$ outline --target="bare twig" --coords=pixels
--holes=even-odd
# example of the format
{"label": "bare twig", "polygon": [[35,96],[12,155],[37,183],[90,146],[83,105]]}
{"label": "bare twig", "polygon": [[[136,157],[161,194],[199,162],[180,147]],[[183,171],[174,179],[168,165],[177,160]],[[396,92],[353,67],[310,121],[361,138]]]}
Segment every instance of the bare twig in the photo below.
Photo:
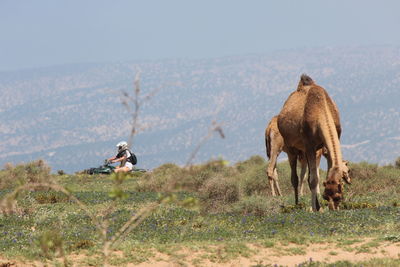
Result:
{"label": "bare twig", "polygon": [[[65,194],[72,201],[76,203],[81,210],[88,215],[91,221],[95,226],[102,240],[103,250],[103,265],[107,267],[109,257],[113,247],[117,246],[123,239],[129,233],[135,229],[163,203],[168,203],[168,197],[164,197],[158,202],[151,203],[129,218],[123,226],[119,228],[115,234],[110,237],[107,236],[107,231],[109,224],[107,217],[111,213],[116,209],[115,201],[103,212],[99,215],[93,213],[86,204],[81,201],[65,188],[55,182],[37,182],[35,183],[27,183],[18,187],[12,192],[3,197],[0,202],[0,209],[11,207],[15,209],[16,200],[20,192],[41,188],[47,188]],[[140,71],[135,75],[134,86],[134,94],[132,98],[128,93],[123,92],[122,104],[125,106],[132,117],[130,136],[128,145],[131,147],[134,137],[143,127],[139,125],[139,116],[142,105],[153,98],[163,86],[155,89],[143,97],[140,97],[141,92],[140,81]],[[196,156],[201,147],[216,133],[222,138],[226,138],[222,128],[222,124],[217,123],[216,117],[220,110],[222,102],[217,106],[217,109],[213,115],[214,117],[208,130],[207,135],[203,137],[190,155],[187,161],[186,166],[190,165]],[[63,256],[65,260],[64,264],[67,264],[65,253]]]}
{"label": "bare twig", "polygon": [[132,147],[133,143],[134,136],[139,132],[145,128],[140,125],[139,121],[139,117],[141,108],[144,104],[152,99],[160,90],[166,86],[176,85],[179,83],[172,83],[163,85],[154,89],[147,94],[141,97],[142,92],[140,82],[140,77],[141,73],[137,71],[134,81],[134,94],[132,97],[128,92],[122,91],[123,96],[122,103],[131,115],[132,118],[130,134],[128,144],[129,147]]}
{"label": "bare twig", "polygon": [[[162,87],[157,88],[153,90],[148,94],[141,98],[140,73],[139,71],[135,76],[134,83],[134,95],[130,96],[128,93],[123,91],[123,96],[122,103],[126,108],[131,115],[132,120],[131,123],[131,129],[128,143],[128,147],[131,147],[133,144],[133,138],[139,131],[145,129],[139,123],[139,117],[141,108],[144,104],[146,102],[152,99],[154,96]],[[106,237],[104,240],[103,247],[103,255],[104,257],[103,262],[104,266],[108,266],[108,260],[110,251],[116,244],[122,240],[122,237],[130,232],[143,222],[159,205],[159,203],[151,203],[129,219],[108,241]],[[107,229],[107,221],[103,221],[103,229]],[[106,231],[104,233],[106,236]]]}
{"label": "bare twig", "polygon": [[226,138],[222,128],[222,124],[217,122],[216,118],[218,115],[223,106],[225,95],[224,95],[217,100],[217,107],[213,114],[213,119],[207,133],[200,141],[192,152],[189,156],[187,161],[186,162],[185,167],[189,167],[192,163],[200,149],[213,135],[216,131],[222,139]]}
{"label": "bare twig", "polygon": [[188,158],[188,159],[186,162],[185,167],[189,167],[196,156],[200,149],[213,135],[216,131],[220,136],[221,138],[225,138],[225,136],[222,129],[221,124],[219,124],[215,121],[212,121],[212,123],[208,131],[207,135],[203,137],[199,143],[197,145]]}

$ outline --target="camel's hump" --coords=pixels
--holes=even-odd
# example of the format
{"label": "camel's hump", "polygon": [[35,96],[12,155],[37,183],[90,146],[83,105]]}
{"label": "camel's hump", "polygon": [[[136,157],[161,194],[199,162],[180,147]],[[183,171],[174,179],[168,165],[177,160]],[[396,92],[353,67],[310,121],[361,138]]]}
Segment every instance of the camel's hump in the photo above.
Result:
{"label": "camel's hump", "polygon": [[306,86],[314,84],[314,82],[311,77],[305,74],[302,74],[300,80],[299,85],[302,86]]}

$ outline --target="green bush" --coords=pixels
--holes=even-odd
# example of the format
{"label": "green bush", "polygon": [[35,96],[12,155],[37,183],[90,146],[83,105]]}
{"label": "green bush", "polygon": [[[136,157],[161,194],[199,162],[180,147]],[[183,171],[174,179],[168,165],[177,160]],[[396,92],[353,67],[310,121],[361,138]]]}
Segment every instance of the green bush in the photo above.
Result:
{"label": "green bush", "polygon": [[366,162],[362,162],[356,164],[351,162],[349,167],[351,172],[351,177],[360,180],[370,179],[374,178],[378,171],[378,165],[376,164],[371,164]]}
{"label": "green bush", "polygon": [[248,196],[255,194],[262,194],[267,195],[270,190],[268,180],[264,166],[258,166],[258,165],[250,169],[242,174],[240,178],[241,190],[243,194],[243,195]]}
{"label": "green bush", "polygon": [[247,160],[240,162],[234,165],[239,172],[243,172],[249,169],[249,168],[253,168],[255,166],[265,166],[265,159],[260,156],[253,156]]}
{"label": "green bush", "polygon": [[220,175],[216,175],[205,182],[205,183],[200,189],[200,199],[203,203],[202,207],[208,210],[215,211],[219,211],[224,208],[225,205],[235,202],[239,200],[239,189],[237,184],[234,179]]}
{"label": "green bush", "polygon": [[[223,171],[227,165],[227,161],[220,159],[219,160],[215,160],[209,161],[206,163],[202,165],[199,165],[198,167],[200,171],[204,171],[219,172]],[[194,168],[196,168],[196,166],[191,167]]]}
{"label": "green bush", "polygon": [[164,192],[172,190],[176,187],[176,183],[180,180],[179,179],[182,175],[183,170],[178,166],[174,164],[167,163],[153,170],[152,172],[146,173],[139,179],[135,189],[140,192],[149,192],[153,191],[160,192]]}
{"label": "green bush", "polygon": [[165,164],[153,170],[153,172],[144,175],[140,179],[137,184],[136,190],[143,192],[148,191],[166,192],[173,191],[180,191],[197,192],[207,180],[222,172],[225,175],[233,174],[232,169],[226,166],[226,161],[220,160],[215,161],[210,161],[204,164],[192,166],[188,168],[182,168],[174,164]]}
{"label": "green bush", "polygon": [[33,198],[40,204],[51,204],[63,202],[67,202],[69,199],[69,197],[62,193],[48,190],[49,191],[42,191],[36,192],[33,194]]}
{"label": "green bush", "polygon": [[[248,211],[249,200],[255,202],[255,199],[273,199],[266,174],[267,163],[261,156],[254,156],[249,159],[238,163],[232,166],[227,166],[226,161],[220,160],[210,161],[204,164],[194,165],[188,168],[183,168],[173,164],[165,164],[137,178],[135,190],[142,192],[177,192],[184,191],[198,195],[204,205],[204,209],[215,211],[238,209]],[[355,209],[374,206],[388,205],[393,206],[400,193],[400,170],[392,166],[385,166],[381,167],[376,164],[370,164],[366,162],[360,163],[350,163],[352,185],[345,184],[344,191],[345,200],[342,204],[344,209]],[[284,199],[283,206],[294,205],[294,196],[290,178],[290,167],[287,161],[277,164],[280,186]],[[309,208],[309,190],[305,184],[306,189],[304,198],[305,208]],[[322,193],[324,189],[322,183],[326,178],[325,172],[321,170],[320,175],[320,185]],[[257,196],[250,200],[247,198]],[[359,203],[364,203],[361,207]]]}
{"label": "green bush", "polygon": [[51,169],[43,160],[39,160],[24,164],[19,164],[15,166],[8,164],[6,165],[4,170],[0,172],[0,189],[11,188],[15,187],[15,186],[24,184],[29,183],[45,183],[49,182],[52,178],[50,173]]}
{"label": "green bush", "polygon": [[400,169],[400,157],[398,157],[395,162],[395,167]]}
{"label": "green bush", "polygon": [[365,162],[359,163],[351,163],[350,166],[352,181],[352,185],[345,185],[345,200],[348,201],[357,203],[364,202],[370,205],[387,205],[388,203],[392,203],[397,199],[400,192],[400,173],[399,169],[389,166],[380,167],[375,164],[369,164]]}
{"label": "green bush", "polygon": [[228,162],[224,160],[220,159],[221,160],[215,160],[209,161],[204,164],[192,166],[186,170],[185,174],[181,180],[181,187],[186,190],[190,192],[195,192],[199,191],[202,186],[204,185],[207,180],[217,175],[228,176],[233,176],[234,174],[231,168],[227,166]]}
{"label": "green bush", "polygon": [[265,216],[278,211],[279,209],[279,205],[276,200],[269,198],[265,196],[256,195],[252,195],[243,198],[233,205],[232,210],[233,212],[245,215]]}

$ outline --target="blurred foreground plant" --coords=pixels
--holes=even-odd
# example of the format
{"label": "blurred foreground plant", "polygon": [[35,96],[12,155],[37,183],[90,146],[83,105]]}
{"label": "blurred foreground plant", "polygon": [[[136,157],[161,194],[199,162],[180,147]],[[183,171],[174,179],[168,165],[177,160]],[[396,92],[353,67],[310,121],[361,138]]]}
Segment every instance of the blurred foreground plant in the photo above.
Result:
{"label": "blurred foreground plant", "polygon": [[[112,174],[113,185],[109,193],[109,197],[113,200],[101,211],[92,212],[87,205],[76,197],[67,189],[60,185],[50,173],[50,168],[41,160],[30,163],[18,165],[15,167],[8,165],[5,170],[0,172],[0,189],[5,188],[13,189],[13,191],[5,195],[0,201],[0,212],[6,216],[11,214],[20,212],[18,208],[18,200],[20,196],[27,192],[39,190],[51,190],[65,195],[69,201],[75,202],[84,213],[89,217],[100,237],[100,241],[102,245],[103,265],[107,266],[113,249],[131,232],[137,228],[140,224],[158,208],[163,205],[175,205],[187,208],[197,208],[198,204],[197,200],[191,197],[180,199],[175,194],[170,192],[160,194],[158,200],[147,204],[134,214],[118,229],[113,233],[108,232],[110,224],[109,215],[113,213],[117,208],[117,202],[128,197],[128,193],[124,187],[124,182],[129,176],[122,173]],[[154,90],[144,97],[141,96],[140,79],[140,75],[137,73],[134,83],[134,93],[132,97],[128,92],[123,92],[124,97],[122,101],[123,105],[128,109],[132,117],[132,122],[128,146],[132,146],[133,138],[141,129],[139,122],[139,113],[143,103],[151,99],[159,89]],[[69,265],[64,253],[62,236],[52,231],[41,234],[38,243],[45,257],[50,258],[57,253],[64,258],[64,266]],[[214,132],[218,132],[223,139],[224,135],[221,127],[214,119],[206,137],[202,139],[188,159],[187,164],[189,166],[200,148],[212,135]],[[44,200],[40,196],[36,200],[41,199],[42,203],[52,203],[53,197]],[[54,195],[54,201],[58,200]],[[58,174],[63,175],[60,171]]]}

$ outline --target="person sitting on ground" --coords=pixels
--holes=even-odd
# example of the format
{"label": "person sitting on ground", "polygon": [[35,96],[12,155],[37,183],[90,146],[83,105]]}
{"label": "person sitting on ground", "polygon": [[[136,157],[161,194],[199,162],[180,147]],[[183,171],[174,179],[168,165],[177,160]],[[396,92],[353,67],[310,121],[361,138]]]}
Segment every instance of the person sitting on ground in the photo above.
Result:
{"label": "person sitting on ground", "polygon": [[128,172],[132,170],[137,162],[136,157],[128,148],[128,146],[127,142],[123,141],[121,141],[116,145],[118,149],[118,154],[114,157],[108,159],[109,162],[112,163],[120,162],[120,166],[116,167],[114,171],[115,172]]}

